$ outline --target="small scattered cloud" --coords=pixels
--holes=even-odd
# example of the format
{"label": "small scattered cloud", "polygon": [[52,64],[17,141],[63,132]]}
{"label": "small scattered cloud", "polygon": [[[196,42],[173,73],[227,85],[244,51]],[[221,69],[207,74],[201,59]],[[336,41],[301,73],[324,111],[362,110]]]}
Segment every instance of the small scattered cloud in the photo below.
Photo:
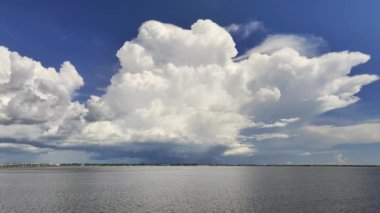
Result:
{"label": "small scattered cloud", "polygon": [[238,144],[240,145],[235,145],[228,150],[223,153],[223,156],[237,156],[235,155],[242,156],[251,156],[255,152],[252,145],[240,144],[242,145]]}
{"label": "small scattered cloud", "polygon": [[300,120],[300,118],[296,117],[294,118],[284,118],[277,121],[273,123],[265,123],[261,122],[255,123],[250,124],[250,127],[259,128],[276,128],[285,127],[290,124],[294,123]]}
{"label": "small scattered cloud", "polygon": [[301,152],[303,153],[299,153],[298,156],[309,156],[312,154],[309,152]]}
{"label": "small scattered cloud", "polygon": [[273,140],[286,139],[293,137],[292,136],[287,134],[281,133],[264,133],[262,134],[256,134],[252,136],[240,136],[238,137],[240,140],[247,141],[253,140],[254,141]]}
{"label": "small scattered cloud", "polygon": [[342,153],[338,153],[336,156],[336,164],[341,165],[345,165],[350,163],[348,159],[344,157]]}
{"label": "small scattered cloud", "polygon": [[52,150],[48,148],[42,148],[36,147],[32,145],[28,144],[10,143],[5,143],[1,142],[0,145],[0,154],[1,152],[5,152],[24,153],[32,153],[37,154],[44,153]]}
{"label": "small scattered cloud", "polygon": [[243,39],[247,38],[254,33],[266,31],[266,27],[265,26],[262,22],[258,21],[250,21],[246,23],[238,24],[234,23],[224,28],[230,33],[234,35],[238,35],[239,36]]}

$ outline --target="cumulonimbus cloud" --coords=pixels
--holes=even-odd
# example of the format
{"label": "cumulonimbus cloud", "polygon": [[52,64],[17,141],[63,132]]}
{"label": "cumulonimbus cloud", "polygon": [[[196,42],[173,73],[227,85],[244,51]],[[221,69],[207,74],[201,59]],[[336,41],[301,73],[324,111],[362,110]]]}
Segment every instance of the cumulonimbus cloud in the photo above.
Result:
{"label": "cumulonimbus cloud", "polygon": [[[238,54],[233,40],[227,31],[209,20],[199,20],[188,30],[173,25],[150,21],[143,24],[136,39],[126,42],[117,54],[121,64],[121,69],[113,78],[103,97],[93,97],[88,101],[89,117],[92,122],[85,128],[85,135],[92,135],[92,140],[107,135],[124,141],[139,142],[150,141],[206,145],[221,145],[227,147],[226,154],[250,154],[254,151],[252,145],[237,140],[242,129],[255,126],[268,127],[281,127],[301,119],[306,119],[326,111],[346,106],[359,100],[354,95],[359,91],[361,86],[376,80],[378,76],[370,75],[348,76],[352,67],[368,60],[370,56],[357,52],[349,52],[329,53],[321,56],[310,58],[302,55],[305,40],[295,36],[285,36],[283,40],[278,36],[253,49],[248,58],[237,62],[232,59]],[[261,120],[275,120],[273,124],[264,124]],[[269,49],[270,51],[257,51],[261,49]]]}
{"label": "cumulonimbus cloud", "polygon": [[[253,144],[240,138],[259,138],[251,135],[242,135],[242,130],[253,128],[278,129],[294,123],[307,121],[319,114],[330,110],[347,106],[359,100],[355,95],[360,91],[361,87],[378,79],[376,75],[349,75],[352,67],[368,61],[370,57],[364,53],[343,51],[314,56],[305,55],[305,40],[298,36],[279,35],[268,39],[262,44],[248,52],[243,59],[236,60],[237,52],[234,41],[228,31],[209,20],[198,20],[189,30],[156,21],[145,22],[140,28],[136,38],[125,43],[117,53],[121,67],[118,73],[113,76],[103,96],[92,96],[84,106],[71,100],[74,92],[84,83],[69,61],[63,64],[60,73],[51,68],[43,68],[39,63],[2,48],[0,59],[4,65],[0,65],[0,85],[2,89],[0,95],[0,123],[8,128],[19,124],[39,127],[39,137],[55,134],[59,136],[59,146],[113,146],[141,150],[136,145],[145,144],[170,144],[191,149],[183,152],[205,152],[218,146],[221,155],[252,155],[255,151]],[[275,131],[265,135],[278,135]],[[0,137],[4,136],[5,132],[0,131]],[[45,113],[39,112],[43,108]]]}

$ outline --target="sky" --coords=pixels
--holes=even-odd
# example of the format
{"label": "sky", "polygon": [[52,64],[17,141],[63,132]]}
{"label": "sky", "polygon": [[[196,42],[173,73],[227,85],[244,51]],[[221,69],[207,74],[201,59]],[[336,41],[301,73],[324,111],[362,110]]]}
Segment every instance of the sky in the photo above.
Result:
{"label": "sky", "polygon": [[169,1],[121,1],[79,0],[75,1],[19,0],[0,1],[0,163],[42,162],[151,163],[246,163],[269,164],[380,164],[380,80],[380,25],[379,2],[374,0],[362,1],[307,1],[303,0],[281,1],[233,1],[221,0]]}

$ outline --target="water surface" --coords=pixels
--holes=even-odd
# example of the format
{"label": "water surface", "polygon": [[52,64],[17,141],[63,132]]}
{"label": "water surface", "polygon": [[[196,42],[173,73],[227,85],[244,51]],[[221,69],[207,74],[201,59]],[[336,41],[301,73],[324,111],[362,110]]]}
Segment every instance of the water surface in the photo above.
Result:
{"label": "water surface", "polygon": [[146,166],[140,167],[136,166],[130,167],[68,167],[28,169],[0,169],[0,212],[44,212],[48,213],[57,212],[207,212],[354,212],[380,212],[380,168],[350,167],[217,167],[205,166],[163,167]]}

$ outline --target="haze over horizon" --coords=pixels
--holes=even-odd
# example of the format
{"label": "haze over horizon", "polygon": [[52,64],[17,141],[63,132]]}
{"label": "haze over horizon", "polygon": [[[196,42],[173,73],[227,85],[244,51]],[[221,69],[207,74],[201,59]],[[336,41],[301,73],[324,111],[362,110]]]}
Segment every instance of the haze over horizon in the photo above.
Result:
{"label": "haze over horizon", "polygon": [[291,6],[283,2],[230,1],[154,2],[142,1],[138,3],[115,1],[108,3],[82,0],[74,2],[33,1],[1,1],[0,6],[0,162],[54,162],[61,163],[80,162],[103,163],[216,163],[297,164],[380,164],[380,101],[379,96],[380,40],[380,14],[372,6],[355,1],[323,3],[298,1]]}

